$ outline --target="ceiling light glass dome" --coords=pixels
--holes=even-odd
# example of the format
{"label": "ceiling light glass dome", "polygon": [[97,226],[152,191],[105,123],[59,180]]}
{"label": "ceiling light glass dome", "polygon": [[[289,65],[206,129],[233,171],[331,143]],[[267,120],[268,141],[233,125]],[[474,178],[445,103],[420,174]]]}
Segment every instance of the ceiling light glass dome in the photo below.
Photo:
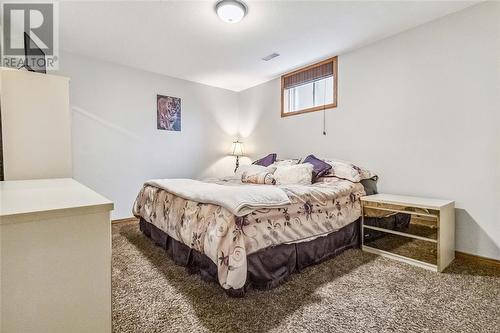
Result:
{"label": "ceiling light glass dome", "polygon": [[228,23],[236,23],[241,21],[244,17],[246,15],[247,9],[246,5],[244,3],[237,0],[222,0],[217,3],[215,7],[216,12],[220,19]]}

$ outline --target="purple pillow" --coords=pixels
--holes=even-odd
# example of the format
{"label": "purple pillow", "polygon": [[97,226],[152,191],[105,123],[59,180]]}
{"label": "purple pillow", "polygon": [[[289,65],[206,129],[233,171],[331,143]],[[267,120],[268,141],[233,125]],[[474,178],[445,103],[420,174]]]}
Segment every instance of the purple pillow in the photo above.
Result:
{"label": "purple pillow", "polygon": [[276,161],[277,154],[276,153],[272,153],[260,159],[253,162],[252,164],[266,167],[272,164]]}
{"label": "purple pillow", "polygon": [[321,177],[327,173],[332,167],[331,165],[317,158],[313,155],[309,155],[301,162],[304,163],[309,163],[313,165],[313,182],[319,177]]}

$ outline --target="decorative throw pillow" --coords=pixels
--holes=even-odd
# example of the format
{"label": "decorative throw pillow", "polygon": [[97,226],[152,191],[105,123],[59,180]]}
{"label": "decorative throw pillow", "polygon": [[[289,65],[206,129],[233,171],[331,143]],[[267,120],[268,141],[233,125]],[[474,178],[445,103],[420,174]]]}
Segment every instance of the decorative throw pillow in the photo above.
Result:
{"label": "decorative throw pillow", "polygon": [[276,160],[273,164],[273,166],[277,166],[275,167],[282,166],[288,166],[295,165],[299,164],[300,160],[300,158],[298,159],[276,159]]}
{"label": "decorative throw pillow", "polygon": [[265,166],[250,164],[252,165],[243,165],[238,168],[235,174],[236,177],[241,179],[242,175],[246,172],[249,175],[257,174],[262,172],[273,173],[276,169],[276,167],[265,167]]}
{"label": "decorative throw pillow", "polygon": [[255,173],[251,174],[248,172],[244,172],[241,179],[243,183],[263,184],[270,185],[275,185],[276,181],[272,173],[266,172]]}
{"label": "decorative throw pillow", "polygon": [[274,178],[276,179],[276,183],[280,185],[293,184],[302,184],[306,185],[312,183],[312,179],[313,165],[307,163],[305,164],[301,164],[289,166],[279,166],[274,173]]}
{"label": "decorative throw pillow", "polygon": [[277,154],[276,153],[272,153],[260,159],[253,162],[252,164],[254,165],[258,165],[266,167],[269,166],[275,162]]}
{"label": "decorative throw pillow", "polygon": [[331,165],[317,158],[313,155],[309,155],[301,162],[304,163],[309,163],[313,165],[313,183],[319,177],[321,177],[329,171],[332,167]]}
{"label": "decorative throw pillow", "polygon": [[[374,176],[374,177],[366,179],[361,180],[360,182],[363,186],[366,193],[366,195],[371,195],[376,194],[378,193],[377,186],[377,182],[378,176]],[[328,177],[320,177],[316,179],[315,183],[334,184],[335,182],[342,181],[346,181],[346,179],[343,179],[331,176],[326,176]]]}
{"label": "decorative throw pillow", "polygon": [[331,176],[349,180],[353,182],[360,182],[361,180],[376,177],[374,173],[364,168],[357,166],[352,163],[344,161],[331,159],[324,159],[324,161],[333,167],[323,176]]}

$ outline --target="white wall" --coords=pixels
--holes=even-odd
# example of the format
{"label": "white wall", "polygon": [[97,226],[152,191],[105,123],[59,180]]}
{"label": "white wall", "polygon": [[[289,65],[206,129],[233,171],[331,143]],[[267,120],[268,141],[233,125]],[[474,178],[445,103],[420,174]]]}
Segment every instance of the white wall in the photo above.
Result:
{"label": "white wall", "polygon": [[240,131],[247,145],[255,157],[274,151],[285,157],[301,157],[310,153],[355,161],[376,171],[380,176],[379,186],[382,192],[455,199],[457,208],[457,250],[500,259],[500,157],[499,48],[500,2],[481,4],[405,32],[372,45],[339,56],[339,100],[337,109],[327,111],[327,136],[322,135],[322,112],[280,118],[280,83],[277,79],[240,93]]}
{"label": "white wall", "polygon": [[[235,92],[207,86],[87,58],[68,53],[62,53],[60,74],[70,77],[70,102],[72,113],[73,177],[115,202],[115,209],[112,215],[114,219],[130,217],[133,202],[144,181],[153,178],[214,176],[219,172],[231,172],[234,160],[227,156],[231,143],[237,131],[238,111],[238,98]],[[181,97],[182,132],[156,130],[156,94]]]}
{"label": "white wall", "polygon": [[[328,136],[322,136],[322,112],[280,118],[279,79],[237,93],[66,53],[61,54],[61,74],[70,77],[70,102],[72,109],[73,172],[76,179],[113,200],[115,204],[114,219],[131,216],[131,206],[142,183],[151,178],[212,176],[231,172],[234,160],[227,156],[230,143],[239,132],[245,142],[246,151],[255,157],[274,151],[285,157],[300,157],[310,153],[355,161],[376,171],[380,175],[379,188],[385,192],[455,199],[457,206],[457,250],[500,259],[500,180],[499,25],[500,2],[481,4],[352,52],[339,56],[339,107],[326,113]],[[156,130],[156,93],[182,97],[182,132]]]}

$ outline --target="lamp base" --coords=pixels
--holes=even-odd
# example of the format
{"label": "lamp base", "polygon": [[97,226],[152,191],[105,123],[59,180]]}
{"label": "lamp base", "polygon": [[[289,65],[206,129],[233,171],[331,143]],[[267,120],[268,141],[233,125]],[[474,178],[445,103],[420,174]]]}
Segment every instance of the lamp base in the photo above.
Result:
{"label": "lamp base", "polygon": [[235,174],[239,166],[239,156],[236,156],[236,165],[234,171]]}

